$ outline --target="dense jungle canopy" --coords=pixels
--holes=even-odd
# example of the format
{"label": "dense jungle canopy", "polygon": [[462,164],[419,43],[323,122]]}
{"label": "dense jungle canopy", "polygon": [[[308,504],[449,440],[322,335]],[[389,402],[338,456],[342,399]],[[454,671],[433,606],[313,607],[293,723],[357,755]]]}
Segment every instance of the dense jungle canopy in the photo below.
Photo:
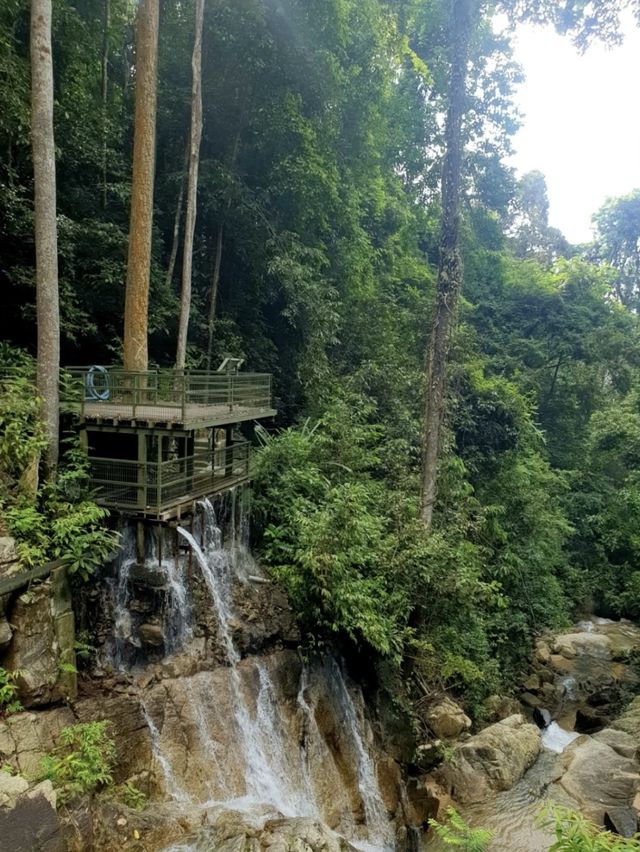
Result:
{"label": "dense jungle canopy", "polygon": [[[590,601],[603,614],[640,617],[640,338],[638,329],[640,193],[612,200],[597,214],[594,243],[574,247],[549,224],[545,180],[539,172],[517,177],[505,163],[519,120],[513,93],[521,73],[512,60],[509,31],[494,26],[495,14],[549,21],[583,45],[593,38],[616,39],[617,3],[471,3],[459,141],[462,145],[459,247],[465,276],[450,345],[438,461],[438,490],[432,527],[425,530],[419,514],[425,360],[434,309],[441,241],[443,156],[446,142],[452,48],[451,0],[208,0],[204,7],[202,39],[202,120],[186,366],[215,366],[226,352],[245,357],[247,368],[274,373],[279,429],[263,433],[255,480],[254,527],[264,561],[284,584],[309,638],[344,635],[415,675],[413,687],[437,681],[479,699],[509,679],[528,653],[531,634],[545,625],[560,625]],[[62,365],[119,363],[122,359],[136,81],[135,4],[129,0],[53,0],[52,36]],[[149,311],[149,362],[160,366],[176,363],[191,123],[195,0],[165,0],[160,4],[155,177]],[[35,249],[30,128],[29,3],[3,0],[0,9],[0,328],[5,363],[25,363],[17,348],[36,355]],[[21,462],[4,443],[3,506],[25,536],[24,503],[9,483]],[[22,396],[4,393],[0,424],[14,423]],[[33,438],[33,410],[19,422]]]}

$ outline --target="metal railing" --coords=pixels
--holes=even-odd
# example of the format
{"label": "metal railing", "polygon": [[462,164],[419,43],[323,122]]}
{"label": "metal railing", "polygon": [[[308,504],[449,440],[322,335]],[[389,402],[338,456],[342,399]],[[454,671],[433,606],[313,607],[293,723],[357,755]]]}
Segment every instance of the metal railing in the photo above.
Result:
{"label": "metal railing", "polygon": [[83,416],[160,420],[169,420],[182,423],[204,417],[210,412],[227,411],[267,412],[272,410],[271,374],[259,373],[222,373],[203,371],[184,371],[165,369],[142,372],[127,371],[120,368],[82,368],[66,368],[61,381],[62,406]]}
{"label": "metal railing", "polygon": [[207,452],[203,450],[187,457],[176,457],[160,462],[146,462],[98,457],[89,457],[91,483],[101,504],[122,510],[155,515],[160,515],[180,503],[211,494],[249,476],[250,446],[247,441]]}

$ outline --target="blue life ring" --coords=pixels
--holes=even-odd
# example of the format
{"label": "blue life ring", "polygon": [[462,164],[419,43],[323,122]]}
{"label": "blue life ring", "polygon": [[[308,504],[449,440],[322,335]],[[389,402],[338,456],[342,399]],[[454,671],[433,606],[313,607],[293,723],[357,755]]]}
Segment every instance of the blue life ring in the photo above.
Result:
{"label": "blue life ring", "polygon": [[[94,365],[89,368],[85,378],[85,400],[92,400],[105,401],[109,399],[110,394],[109,381],[109,377],[107,369],[98,365]],[[100,384],[96,388],[96,376],[100,376]]]}

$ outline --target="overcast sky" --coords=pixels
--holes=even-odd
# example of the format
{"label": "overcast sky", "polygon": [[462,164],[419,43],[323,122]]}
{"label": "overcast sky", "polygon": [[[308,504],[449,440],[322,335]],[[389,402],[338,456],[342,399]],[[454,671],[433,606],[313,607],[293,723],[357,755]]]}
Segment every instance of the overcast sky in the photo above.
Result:
{"label": "overcast sky", "polygon": [[519,88],[516,100],[524,115],[523,126],[514,141],[516,154],[512,161],[519,172],[538,169],[546,175],[550,202],[550,223],[561,230],[571,242],[582,242],[591,238],[590,218],[607,197],[625,194],[640,186],[640,109],[638,95],[640,84],[640,31],[629,22],[624,45],[610,50],[596,44],[581,56],[567,39],[557,36],[553,31],[535,27],[520,27],[515,44],[515,58],[523,67],[527,80]]}

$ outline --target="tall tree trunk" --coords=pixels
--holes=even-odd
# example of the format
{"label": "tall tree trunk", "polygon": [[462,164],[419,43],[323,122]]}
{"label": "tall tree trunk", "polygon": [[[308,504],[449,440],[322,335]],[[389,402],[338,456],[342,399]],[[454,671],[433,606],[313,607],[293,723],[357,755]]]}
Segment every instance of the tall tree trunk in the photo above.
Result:
{"label": "tall tree trunk", "polygon": [[172,283],[179,245],[180,227],[182,213],[189,160],[190,146],[190,142],[186,147],[184,161],[184,165],[181,173],[179,190],[176,207],[172,237],[172,243],[169,261],[165,279],[166,288],[169,289]]}
{"label": "tall tree trunk", "polygon": [[59,414],[58,392],[60,357],[60,339],[56,208],[56,173],[53,119],[53,77],[51,36],[52,0],[31,0],[31,38],[30,42],[32,113],[32,143],[34,174],[34,214],[36,261],[37,339],[37,384],[42,403],[42,419],[47,440],[46,459],[46,472],[49,479],[54,479],[58,460]]}
{"label": "tall tree trunk", "polygon": [[451,0],[450,37],[450,66],[449,99],[445,129],[445,154],[442,178],[442,219],[440,239],[440,252],[434,312],[426,359],[425,380],[425,403],[423,425],[423,448],[421,518],[426,528],[430,529],[437,489],[437,469],[444,404],[451,330],[463,279],[463,264],[459,246],[462,156],[462,121],[464,110],[469,48],[474,0]]}
{"label": "tall tree trunk", "polygon": [[185,368],[187,342],[191,301],[193,247],[197,208],[197,192],[200,144],[202,133],[202,99],[201,78],[202,38],[204,7],[204,0],[196,0],[195,13],[195,29],[192,59],[192,99],[190,145],[186,216],[185,221],[185,235],[183,255],[182,288],[176,359],[176,367],[181,370]]}
{"label": "tall tree trunk", "polygon": [[107,169],[108,147],[108,76],[109,54],[109,34],[111,22],[111,0],[104,0],[104,21],[102,59],[102,77],[101,81],[102,99],[102,202],[103,208],[106,208],[107,202]]}
{"label": "tall tree trunk", "polygon": [[223,242],[224,226],[221,222],[218,227],[213,270],[209,309],[208,320],[207,360],[206,364],[207,370],[211,369],[214,330],[218,288],[220,276]]}
{"label": "tall tree trunk", "polygon": [[[220,221],[218,228],[216,239],[208,319],[207,361],[206,359],[207,370],[211,369],[212,355],[218,292],[220,279],[224,229],[224,222]],[[229,173],[233,172],[240,148],[240,143],[246,104],[248,99],[247,95],[240,111],[240,118],[231,153],[229,165]],[[231,208],[232,198],[231,193],[227,200],[226,209]]]}
{"label": "tall tree trunk", "polygon": [[153,211],[155,155],[157,80],[157,56],[159,13],[159,0],[140,0],[136,29],[136,87],[132,189],[124,324],[124,367],[129,370],[146,371],[148,364],[147,330]]}

